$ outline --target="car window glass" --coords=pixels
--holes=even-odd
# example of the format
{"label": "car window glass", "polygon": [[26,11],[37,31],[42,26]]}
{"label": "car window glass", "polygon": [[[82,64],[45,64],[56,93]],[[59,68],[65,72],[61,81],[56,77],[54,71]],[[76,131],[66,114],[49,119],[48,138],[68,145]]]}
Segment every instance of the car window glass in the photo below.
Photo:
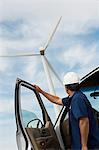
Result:
{"label": "car window glass", "polygon": [[37,98],[34,92],[31,90],[25,87],[21,86],[21,91],[20,95],[21,103],[22,119],[25,127],[27,126],[30,121],[30,126],[35,127],[36,127],[36,126],[38,122],[38,120],[42,120],[40,121],[43,122],[42,113],[41,109],[38,102]]}
{"label": "car window glass", "polygon": [[[85,94],[92,105],[92,107],[96,109],[98,112],[99,110],[99,93],[98,95],[99,91],[99,86],[96,86],[92,87],[88,87],[81,90],[85,93]],[[95,95],[95,93],[96,93],[96,94]]]}

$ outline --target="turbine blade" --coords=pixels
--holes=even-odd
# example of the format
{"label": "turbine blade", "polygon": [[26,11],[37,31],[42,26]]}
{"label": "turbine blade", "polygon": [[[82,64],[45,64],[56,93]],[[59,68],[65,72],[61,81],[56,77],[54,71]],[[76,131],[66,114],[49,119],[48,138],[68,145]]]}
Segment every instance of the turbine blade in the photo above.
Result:
{"label": "turbine blade", "polygon": [[49,67],[55,76],[61,84],[63,87],[63,82],[62,81],[58,75],[53,68],[45,56],[44,56]]}
{"label": "turbine blade", "polygon": [[35,56],[40,56],[40,54],[17,54],[15,55],[0,55],[0,57],[22,57]]}
{"label": "turbine blade", "polygon": [[63,17],[60,17],[53,31],[49,37],[49,38],[45,46],[44,45],[44,50],[46,50],[50,43],[57,29],[62,18]]}

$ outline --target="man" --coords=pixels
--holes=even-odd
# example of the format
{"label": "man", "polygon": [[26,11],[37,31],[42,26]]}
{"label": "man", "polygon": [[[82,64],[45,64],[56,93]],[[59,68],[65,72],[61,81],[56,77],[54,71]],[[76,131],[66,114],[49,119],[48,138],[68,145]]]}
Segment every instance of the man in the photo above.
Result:
{"label": "man", "polygon": [[72,72],[68,72],[64,77],[64,79],[63,84],[65,85],[65,89],[69,97],[70,98],[65,98],[61,99],[60,97],[52,95],[44,91],[39,87],[35,85],[36,90],[40,93],[44,95],[48,100],[52,102],[60,105],[67,106],[70,104],[71,108],[69,112],[69,118],[71,134],[71,144],[72,150],[89,150],[87,149],[95,150],[99,150],[99,130],[98,125],[95,119],[94,114],[92,110],[91,104],[89,102],[87,98],[79,89],[79,81],[80,81],[79,77],[76,73]]}

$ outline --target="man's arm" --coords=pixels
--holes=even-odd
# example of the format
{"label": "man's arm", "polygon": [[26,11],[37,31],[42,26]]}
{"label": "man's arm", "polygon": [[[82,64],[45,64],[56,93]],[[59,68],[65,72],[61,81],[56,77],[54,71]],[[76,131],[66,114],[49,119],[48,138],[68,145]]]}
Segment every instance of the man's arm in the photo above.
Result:
{"label": "man's arm", "polygon": [[89,134],[89,120],[86,116],[85,118],[80,118],[79,123],[80,130],[81,138],[82,150],[87,150],[88,134]]}
{"label": "man's arm", "polygon": [[60,97],[52,95],[42,90],[39,86],[35,85],[34,84],[35,89],[40,93],[46,97],[47,99],[53,103],[60,105],[64,105],[62,103],[62,99]]}

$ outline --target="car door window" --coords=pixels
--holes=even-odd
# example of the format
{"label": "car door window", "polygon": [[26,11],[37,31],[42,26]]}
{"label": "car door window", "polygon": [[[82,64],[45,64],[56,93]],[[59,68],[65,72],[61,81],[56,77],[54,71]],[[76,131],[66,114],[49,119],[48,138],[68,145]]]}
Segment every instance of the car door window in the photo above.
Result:
{"label": "car door window", "polygon": [[21,100],[21,104],[22,114],[21,113],[22,117],[23,123],[26,128],[27,126],[30,127],[36,128],[38,123],[39,123],[39,126],[40,128],[42,124],[43,126],[43,121],[42,112],[40,107],[36,96],[34,92],[31,90],[25,87],[21,86],[21,92],[20,96]]}

